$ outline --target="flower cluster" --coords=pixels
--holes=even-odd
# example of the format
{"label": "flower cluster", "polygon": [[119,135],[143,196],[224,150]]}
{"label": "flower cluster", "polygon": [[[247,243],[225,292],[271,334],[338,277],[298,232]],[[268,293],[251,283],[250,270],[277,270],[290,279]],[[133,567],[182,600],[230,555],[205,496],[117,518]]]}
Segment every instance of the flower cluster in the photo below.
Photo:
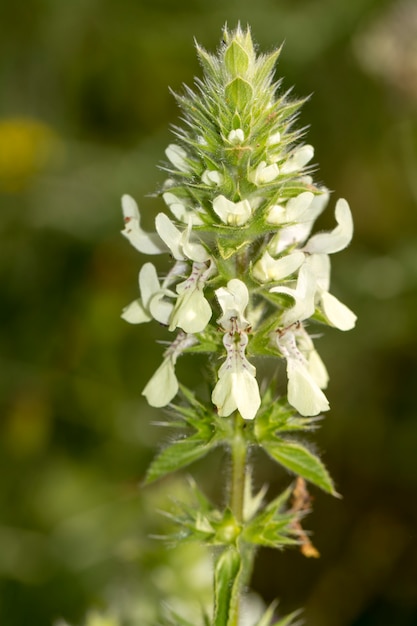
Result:
{"label": "flower cluster", "polygon": [[[267,56],[256,55],[249,32],[238,29],[232,33],[225,32],[223,45],[216,56],[198,47],[198,52],[204,71],[204,79],[196,81],[196,91],[186,88],[184,94],[177,96],[186,124],[185,129],[175,129],[177,141],[167,148],[165,169],[169,175],[160,192],[170,214],[161,212],[155,218],[155,233],[141,229],[139,209],[131,196],[124,196],[122,202],[125,224],[123,234],[139,252],[150,255],[167,254],[173,258],[171,269],[161,278],[152,262],[145,263],[139,273],[140,297],[125,308],[121,317],[131,323],[143,323],[154,319],[177,334],[165,352],[162,364],[142,391],[152,406],[159,407],[169,404],[178,392],[175,364],[180,355],[198,349],[209,353],[214,372],[211,398],[219,416],[228,416],[237,410],[245,421],[254,419],[262,402],[253,359],[264,354],[287,360],[288,403],[304,416],[313,416],[330,408],[324,390],[329,379],[306,325],[311,319],[345,331],[354,327],[356,316],[330,292],[330,256],[348,246],[352,238],[353,224],[348,203],[342,199],[336,203],[335,214],[336,226],[329,232],[312,233],[315,221],[327,205],[329,194],[326,189],[314,185],[309,165],[315,153],[311,145],[302,143],[302,134],[293,128],[301,102],[278,93],[273,71],[279,51]],[[262,384],[274,386],[274,380]]]}

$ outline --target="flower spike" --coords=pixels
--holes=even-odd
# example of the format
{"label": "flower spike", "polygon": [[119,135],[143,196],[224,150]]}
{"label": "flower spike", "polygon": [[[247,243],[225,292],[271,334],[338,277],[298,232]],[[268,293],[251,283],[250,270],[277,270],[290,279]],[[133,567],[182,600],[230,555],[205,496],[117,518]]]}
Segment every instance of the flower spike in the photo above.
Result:
{"label": "flower spike", "polygon": [[[169,407],[173,428],[182,429],[154,459],[147,476],[148,483],[198,460],[219,445],[228,448],[231,472],[227,488],[228,504],[222,509],[213,506],[194,484],[195,505],[185,504],[173,519],[180,527],[175,539],[193,538],[215,547],[213,616],[204,615],[204,624],[236,624],[244,618],[239,604],[257,546],[282,548],[287,545],[299,545],[306,556],[318,555],[301,523],[311,504],[306,480],[330,494],[337,495],[331,479],[320,458],[296,436],[315,427],[321,414],[330,408],[325,392],[330,377],[315,345],[316,327],[332,326],[346,332],[354,327],[357,316],[331,293],[331,255],[347,248],[353,236],[353,219],[346,199],[336,201],[334,229],[318,233],[314,223],[327,206],[329,190],[314,183],[311,164],[315,150],[294,127],[302,102],[280,92],[280,82],[275,80],[275,65],[281,50],[259,56],[249,30],[239,26],[234,30],[225,29],[217,55],[196,46],[204,76],[175,96],[182,112],[183,127],[174,127],[175,140],[166,148],[163,169],[169,175],[160,187],[161,207],[155,218],[155,233],[141,229],[139,208],[129,195],[121,199],[126,228],[121,232],[139,252],[151,255],[163,254],[168,267],[145,263],[139,273],[139,298],[123,309],[122,317],[132,325],[156,320],[170,337],[160,364],[141,392],[151,407]],[[274,461],[296,475],[295,485],[265,504],[266,488],[252,495],[249,449],[260,447]],[[176,371],[177,359],[186,353],[206,360],[207,388],[202,394],[181,384]],[[274,620],[274,605],[251,622],[269,626]],[[279,619],[279,624],[294,624],[296,613]],[[287,371],[267,365],[274,359],[283,361]],[[192,624],[176,615],[169,622]]]}

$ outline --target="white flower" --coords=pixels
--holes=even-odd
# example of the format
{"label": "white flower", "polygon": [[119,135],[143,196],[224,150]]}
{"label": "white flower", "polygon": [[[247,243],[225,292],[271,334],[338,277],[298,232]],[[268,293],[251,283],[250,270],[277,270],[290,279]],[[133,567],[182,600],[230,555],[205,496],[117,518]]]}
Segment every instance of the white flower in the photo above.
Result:
{"label": "white flower", "polygon": [[309,370],[309,364],[305,357],[298,348],[294,333],[291,329],[287,329],[277,334],[277,343],[282,355],[287,359],[288,393],[288,401],[302,416],[314,416],[330,408],[326,397],[319,385]]}
{"label": "white flower", "polygon": [[309,145],[305,145],[295,149],[295,150],[289,157],[286,162],[281,165],[281,173],[286,174],[293,173],[299,171],[313,158],[314,154],[314,150],[313,146]]}
{"label": "white flower", "polygon": [[315,277],[317,286],[316,293],[316,303],[323,313],[329,323],[335,327],[343,331],[351,330],[355,325],[357,317],[348,307],[339,301],[336,297],[329,293],[330,283],[330,260],[328,254],[315,254],[307,256],[306,263],[311,269]]}
{"label": "white flower", "polygon": [[268,165],[263,160],[257,167],[256,169],[249,173],[248,177],[249,181],[258,186],[267,183],[271,182],[276,179],[279,174],[279,168],[275,163]]}
{"label": "white flower", "polygon": [[280,132],[276,132],[269,136],[266,143],[267,146],[273,146],[281,142],[281,136]]}
{"label": "white flower", "polygon": [[223,182],[224,178],[222,173],[217,170],[208,170],[208,169],[203,172],[201,179],[207,185],[212,187],[215,186],[220,186]]}
{"label": "white flower", "polygon": [[[278,255],[290,246],[304,243],[310,234],[316,219],[323,211],[328,202],[329,196],[329,192],[326,191],[314,197],[303,216],[301,221],[295,223],[280,229],[276,235],[272,239],[268,246],[270,253],[274,256]],[[273,218],[278,219],[286,218],[285,212],[280,215]],[[301,207],[297,201],[292,206],[292,211],[296,206]]]}
{"label": "white flower", "polygon": [[298,325],[295,332],[296,339],[298,348],[306,360],[309,373],[320,388],[320,389],[324,389],[328,386],[329,376],[327,370],[320,356],[315,348],[311,338],[302,325]]}
{"label": "white flower", "polygon": [[311,205],[315,195],[311,192],[303,192],[295,197],[288,200],[284,207],[280,204],[272,206],[269,211],[266,219],[267,223],[278,225],[301,221],[308,217],[307,212]]}
{"label": "white flower", "polygon": [[256,378],[256,368],[246,359],[245,352],[248,341],[246,332],[236,333],[227,332],[224,336],[223,343],[227,352],[226,359],[220,368],[218,374],[219,379],[212,393],[212,401],[216,406],[220,416],[227,416],[237,409],[240,413],[243,419],[249,420],[254,419],[261,402],[258,384]]}
{"label": "white flower", "polygon": [[160,237],[170,250],[173,256],[177,260],[189,259],[198,262],[203,262],[208,260],[210,256],[203,244],[191,242],[192,223],[190,219],[187,229],[181,232],[174,224],[167,215],[163,213],[159,213],[155,221],[156,229]]}
{"label": "white flower", "polygon": [[238,279],[230,279],[226,287],[221,287],[214,292],[222,309],[223,315],[217,321],[220,326],[225,330],[230,331],[241,331],[248,328],[249,323],[244,314],[249,301],[249,293],[245,283]]}
{"label": "white flower", "polygon": [[170,192],[165,192],[162,197],[174,216],[180,221],[187,224],[191,221],[192,225],[202,225],[203,223],[197,211],[192,208],[187,207],[176,195]]}
{"label": "white flower", "polygon": [[175,373],[175,360],[173,355],[168,355],[156,371],[145,387],[142,393],[146,398],[150,406],[157,407],[162,407],[167,405],[174,397],[177,394],[179,386]]}
{"label": "white flower", "polygon": [[204,296],[203,289],[205,283],[207,279],[212,272],[211,265],[208,269],[206,264],[197,263],[193,263],[191,275],[183,282],[177,285],[176,290],[178,294],[178,298],[171,316],[169,330],[171,331],[178,327],[182,328],[185,332],[190,334],[202,332],[210,320],[212,313],[211,306]]}
{"label": "white flower", "polygon": [[320,301],[319,303],[324,314],[329,323],[340,330],[345,331],[353,329],[356,323],[357,317],[349,308],[329,292],[322,292],[320,295]]}
{"label": "white flower", "polygon": [[254,277],[261,282],[279,281],[287,277],[297,270],[302,264],[304,262],[305,256],[302,252],[295,252],[275,260],[266,250],[261,258],[255,263],[252,272]]}
{"label": "white flower", "polygon": [[243,143],[245,137],[244,135],[244,131],[240,128],[232,130],[229,134],[228,137],[229,142],[233,144],[239,144]]}
{"label": "white flower", "polygon": [[122,207],[125,223],[125,227],[122,233],[136,249],[145,254],[154,255],[166,252],[166,248],[156,233],[148,233],[142,230],[140,226],[140,214],[136,201],[129,195],[126,194],[122,196]]}
{"label": "white flower", "polygon": [[141,298],[134,301],[123,309],[121,317],[126,321],[132,324],[137,324],[150,321],[153,318],[163,324],[167,325],[173,309],[173,303],[166,301],[164,296],[169,296],[174,297],[175,295],[172,291],[160,286],[156,270],[152,262],[144,264],[139,273],[139,287]]}
{"label": "white flower", "polygon": [[304,251],[311,254],[319,253],[331,254],[342,250],[348,246],[353,236],[353,221],[349,205],[345,199],[339,199],[336,204],[335,213],[336,220],[338,224],[331,232],[319,233],[312,236],[304,247]]}
{"label": "white flower", "polygon": [[186,162],[187,155],[186,151],[181,147],[175,144],[170,144],[165,151],[166,156],[175,168],[180,171],[186,173],[190,173],[191,169],[190,165]]}
{"label": "white flower", "polygon": [[233,226],[240,226],[246,223],[252,214],[251,205],[247,199],[237,202],[230,201],[223,195],[218,195],[213,202],[213,211],[219,216],[223,223]]}
{"label": "white flower", "polygon": [[196,339],[182,332],[180,332],[174,341],[165,352],[163,361],[149,381],[142,392],[151,406],[156,407],[162,407],[167,405],[174,397],[178,391],[179,385],[175,373],[175,365],[178,358],[182,352],[196,343]]}
{"label": "white flower", "polygon": [[272,287],[269,291],[273,293],[280,293],[290,295],[295,301],[294,306],[284,311],[281,318],[281,322],[282,326],[287,327],[297,322],[307,319],[313,315],[315,311],[315,301],[316,281],[314,275],[308,265],[304,264],[300,268],[295,289],[283,286]]}

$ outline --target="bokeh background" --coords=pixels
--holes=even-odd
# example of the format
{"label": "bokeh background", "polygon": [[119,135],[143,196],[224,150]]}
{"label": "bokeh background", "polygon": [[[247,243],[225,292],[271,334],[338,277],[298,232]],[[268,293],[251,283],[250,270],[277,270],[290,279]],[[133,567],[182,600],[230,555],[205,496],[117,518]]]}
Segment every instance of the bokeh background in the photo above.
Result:
{"label": "bokeh background", "polygon": [[[81,626],[90,610],[90,623],[99,624],[98,612],[105,614],[109,626],[118,614],[128,626],[154,625],[163,599],[188,612],[199,594],[209,598],[210,558],[195,545],[167,551],[154,536],[164,532],[167,524],[157,511],[169,507],[168,494],[181,498],[185,477],[176,475],[145,489],[140,484],[154,451],[170,435],[150,424],[161,415],[147,407],[139,393],[161,359],[158,326],[131,327],[118,318],[122,307],[136,297],[137,275],[142,259],[121,236],[120,195],[126,191],[138,199],[147,228],[162,202],[149,196],[165,176],[156,168],[171,137],[168,125],[177,122],[178,109],[167,87],[178,90],[200,73],[193,47],[193,36],[208,50],[217,48],[223,24],[250,23],[259,47],[268,51],[285,41],[278,72],[299,96],[313,95],[302,111],[300,125],[310,124],[308,139],[315,147],[319,180],[350,201],[357,229],[351,247],[333,258],[333,292],[359,314],[357,329],[347,334],[328,329],[318,344],[332,376],[329,394],[332,408],[315,440],[344,498],[337,501],[314,490],[314,513],[307,519],[322,558],[308,561],[297,552],[260,551],[252,587],[268,602],[279,596],[282,613],[304,606],[308,626],[416,626],[417,622],[417,96],[417,3],[413,0],[225,0],[28,0],[24,3],[0,1],[0,278],[1,282],[0,561],[0,624],[7,626],[51,626],[61,620]],[[192,469],[212,497],[222,499],[218,489],[224,457],[220,452]],[[273,496],[290,478],[259,457],[256,482],[268,481]],[[334,219],[330,210],[320,226],[331,227]],[[191,380],[196,374],[185,363],[180,367]]]}

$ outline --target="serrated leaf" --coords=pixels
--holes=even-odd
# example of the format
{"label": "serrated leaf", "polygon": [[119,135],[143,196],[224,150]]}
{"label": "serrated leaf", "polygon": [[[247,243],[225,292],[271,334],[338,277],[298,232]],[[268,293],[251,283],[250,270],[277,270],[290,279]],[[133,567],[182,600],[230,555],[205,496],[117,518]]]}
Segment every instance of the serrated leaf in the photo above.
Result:
{"label": "serrated leaf", "polygon": [[325,491],[333,495],[337,495],[331,478],[324,465],[320,459],[302,444],[298,442],[281,439],[275,439],[275,441],[262,441],[262,446],[265,450],[273,459],[286,468],[316,485]]}
{"label": "serrated leaf", "polygon": [[241,566],[241,561],[239,553],[236,549],[231,547],[223,551],[216,563],[214,585],[215,583],[215,613],[213,626],[228,626],[234,623],[234,611],[230,609],[235,605],[234,599],[239,592],[239,574]]}
{"label": "serrated leaf", "polygon": [[185,467],[194,462],[202,458],[218,443],[212,440],[209,442],[196,436],[192,436],[185,439],[180,440],[170,445],[161,452],[152,462],[147,473],[145,483],[148,484],[172,472]]}
{"label": "serrated leaf", "polygon": [[240,111],[246,108],[247,105],[251,102],[253,95],[253,88],[249,82],[240,77],[236,77],[226,85],[225,92],[226,98],[230,105],[231,105]]}

